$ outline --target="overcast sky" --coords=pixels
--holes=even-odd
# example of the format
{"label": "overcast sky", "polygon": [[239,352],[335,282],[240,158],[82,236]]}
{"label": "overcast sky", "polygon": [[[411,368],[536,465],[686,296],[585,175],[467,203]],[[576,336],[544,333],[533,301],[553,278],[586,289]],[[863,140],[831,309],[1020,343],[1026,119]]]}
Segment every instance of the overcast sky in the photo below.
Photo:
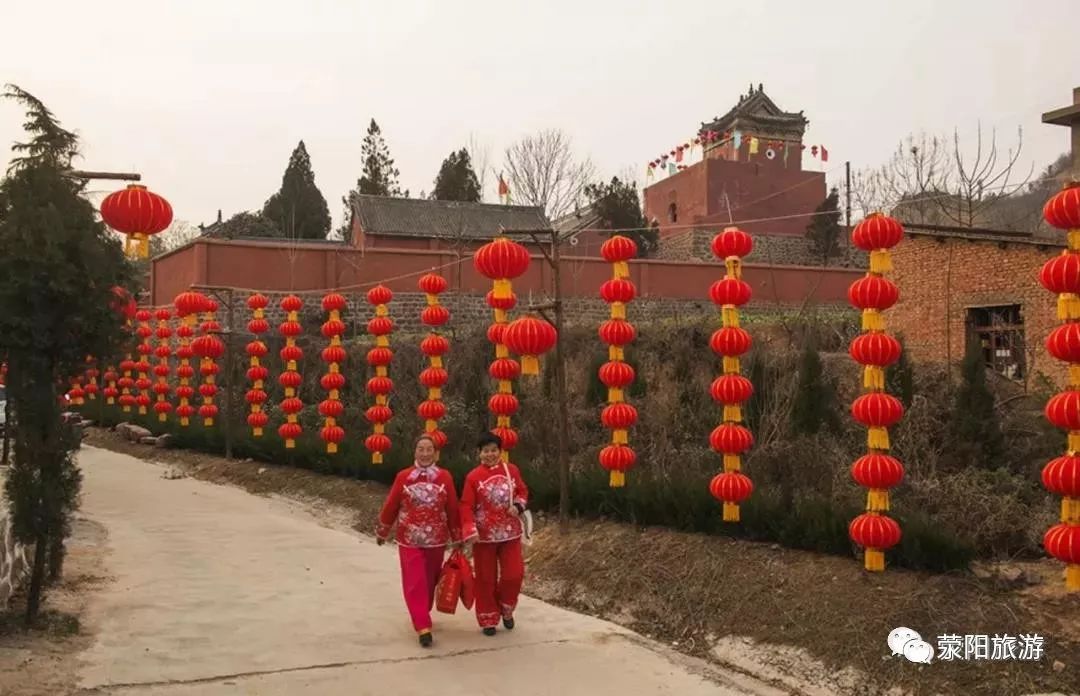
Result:
{"label": "overcast sky", "polygon": [[[806,143],[826,145],[832,169],[850,159],[854,168],[880,164],[907,133],[923,130],[973,136],[977,121],[998,129],[1000,143],[1014,144],[1017,125],[1024,128],[1023,163],[1039,169],[1069,147],[1066,129],[1040,124],[1040,113],[1071,103],[1071,89],[1080,85],[1080,0],[906,0],[899,2],[774,0],[766,2],[575,0],[362,1],[358,0],[78,1],[4,2],[0,14],[0,82],[13,82],[41,98],[83,140],[84,168],[141,171],[148,186],[171,200],[177,218],[197,223],[260,206],[277,187],[296,141],[304,139],[336,225],[342,219],[341,195],[354,185],[361,168],[361,140],[372,116],[382,125],[405,188],[430,191],[441,160],[473,134],[491,148],[491,165],[498,165],[503,149],[519,135],[547,127],[563,128],[606,177],[631,166],[643,180],[646,162],[693,135],[699,123],[727,111],[751,83],[760,83],[783,110],[804,111],[810,122]],[[21,137],[22,112],[13,103],[0,103],[0,165],[7,166],[9,142]],[[111,182],[92,182],[91,189],[111,190]],[[495,198],[490,177],[486,197]]]}

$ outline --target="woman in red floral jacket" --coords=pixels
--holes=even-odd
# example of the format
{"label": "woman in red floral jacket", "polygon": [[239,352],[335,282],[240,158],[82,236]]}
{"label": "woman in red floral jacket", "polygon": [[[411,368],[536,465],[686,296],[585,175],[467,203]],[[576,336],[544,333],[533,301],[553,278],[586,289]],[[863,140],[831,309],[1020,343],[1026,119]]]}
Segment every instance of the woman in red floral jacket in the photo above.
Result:
{"label": "woman in red floral jacket", "polygon": [[478,441],[480,464],[466,476],[461,503],[462,530],[466,543],[473,543],[473,557],[475,569],[475,606],[478,622],[485,635],[494,636],[500,617],[506,630],[514,629],[514,615],[524,576],[524,566],[521,542],[523,527],[520,517],[526,510],[528,491],[518,468],[500,457],[502,442],[498,436],[486,433]]}
{"label": "woman in red floral jacket", "polygon": [[435,444],[429,435],[423,435],[415,442],[415,465],[399,472],[379,516],[377,531],[377,543],[382,546],[389,536],[391,528],[397,522],[396,540],[398,545],[404,598],[421,645],[428,648],[433,644],[431,610],[447,544],[452,546],[460,542],[461,536],[458,496],[450,472],[435,465]]}

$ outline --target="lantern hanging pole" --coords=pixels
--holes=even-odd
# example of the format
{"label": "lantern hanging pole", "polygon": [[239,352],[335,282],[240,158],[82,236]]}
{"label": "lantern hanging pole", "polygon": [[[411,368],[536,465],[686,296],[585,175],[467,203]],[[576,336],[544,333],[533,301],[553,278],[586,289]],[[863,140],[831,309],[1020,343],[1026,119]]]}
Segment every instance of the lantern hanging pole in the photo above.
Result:
{"label": "lantern hanging pole", "polygon": [[111,180],[134,181],[142,181],[142,176],[138,173],[112,172],[95,171],[67,170],[61,173],[66,177],[88,180]]}

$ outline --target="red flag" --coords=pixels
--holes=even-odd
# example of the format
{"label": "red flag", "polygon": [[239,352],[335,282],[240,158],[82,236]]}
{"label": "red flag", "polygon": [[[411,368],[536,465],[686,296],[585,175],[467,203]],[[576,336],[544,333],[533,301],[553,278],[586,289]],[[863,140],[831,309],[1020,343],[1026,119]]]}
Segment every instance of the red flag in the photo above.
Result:
{"label": "red flag", "polygon": [[827,149],[823,146],[822,145],[820,149],[821,153],[821,158],[822,162],[827,162],[828,160],[828,153]]}

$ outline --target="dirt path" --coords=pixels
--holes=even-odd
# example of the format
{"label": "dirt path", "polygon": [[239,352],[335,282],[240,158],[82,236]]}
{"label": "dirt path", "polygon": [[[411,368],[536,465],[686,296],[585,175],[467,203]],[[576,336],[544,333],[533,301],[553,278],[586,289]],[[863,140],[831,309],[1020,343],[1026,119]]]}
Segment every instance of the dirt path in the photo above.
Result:
{"label": "dirt path", "polygon": [[783,691],[668,651],[618,626],[528,599],[522,603],[520,629],[491,639],[480,635],[470,614],[436,617],[437,649],[426,653],[417,647],[400,597],[396,552],[346,531],[326,528],[294,506],[188,478],[166,481],[163,468],[117,453],[87,447],[79,457],[85,474],[83,514],[108,530],[107,569],[113,580],[92,596],[84,621],[94,634],[93,644],[81,655],[80,694],[375,694],[627,694],[779,694]]}

